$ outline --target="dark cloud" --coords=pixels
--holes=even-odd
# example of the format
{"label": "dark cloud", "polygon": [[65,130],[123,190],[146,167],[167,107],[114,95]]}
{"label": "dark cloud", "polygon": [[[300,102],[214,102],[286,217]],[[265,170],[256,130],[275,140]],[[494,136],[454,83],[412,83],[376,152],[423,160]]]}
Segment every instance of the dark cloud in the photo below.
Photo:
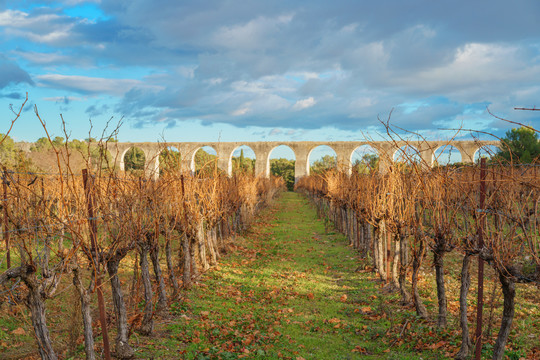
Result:
{"label": "dark cloud", "polygon": [[23,113],[33,112],[35,110],[35,106],[36,106],[34,102],[31,101],[25,105],[23,109]]}
{"label": "dark cloud", "polygon": [[25,83],[31,85],[35,85],[28,73],[22,69],[15,63],[6,59],[0,53],[0,89],[7,87],[9,85],[14,84]]}
{"label": "dark cloud", "polygon": [[13,92],[9,93],[0,93],[0,97],[5,98],[7,98],[17,100],[23,99],[24,97],[21,93]]}
{"label": "dark cloud", "polygon": [[101,105],[92,105],[88,107],[85,111],[85,113],[89,115],[91,117],[96,117],[102,115],[107,115],[111,108],[107,105],[103,104]]}

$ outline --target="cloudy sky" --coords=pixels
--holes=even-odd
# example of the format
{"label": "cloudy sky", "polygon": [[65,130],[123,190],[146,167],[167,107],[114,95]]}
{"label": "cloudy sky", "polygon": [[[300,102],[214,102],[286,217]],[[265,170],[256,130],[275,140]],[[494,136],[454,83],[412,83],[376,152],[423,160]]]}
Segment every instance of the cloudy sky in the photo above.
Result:
{"label": "cloudy sky", "polygon": [[536,0],[445,1],[397,0],[364,1],[342,0],[279,1],[202,0],[194,1],[156,0],[76,0],[52,1],[0,0],[0,118],[5,127],[13,116],[9,105],[18,110],[27,92],[29,100],[12,134],[16,139],[32,141],[44,135],[34,112],[35,105],[53,135],[61,135],[60,114],[64,117],[73,138],[88,138],[89,120],[94,124],[93,134],[99,136],[108,119],[125,120],[118,137],[122,141],[148,141],[335,140],[362,140],[366,135],[377,139],[382,129],[378,118],[386,119],[393,108],[391,123],[434,139],[449,137],[454,133],[440,129],[465,127],[501,135],[511,126],[487,114],[486,107],[499,116],[540,127],[540,112],[514,111],[514,107],[540,107],[540,2]]}

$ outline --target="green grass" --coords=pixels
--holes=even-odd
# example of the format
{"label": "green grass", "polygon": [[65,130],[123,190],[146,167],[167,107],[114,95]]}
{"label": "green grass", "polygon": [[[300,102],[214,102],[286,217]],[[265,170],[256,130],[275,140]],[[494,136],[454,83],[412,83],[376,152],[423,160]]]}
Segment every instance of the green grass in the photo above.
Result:
{"label": "green grass", "polygon": [[398,302],[397,295],[379,295],[380,286],[371,273],[359,271],[359,260],[341,235],[334,233],[325,234],[324,222],[316,218],[316,213],[305,198],[295,193],[285,193],[272,208],[264,212],[247,235],[233,243],[234,250],[223,259],[218,267],[205,274],[200,283],[187,293],[185,302],[174,303],[174,318],[162,330],[166,339],[148,339],[149,344],[139,346],[137,354],[139,358],[230,359],[244,358],[255,359],[350,359],[367,357],[385,359],[440,359],[444,354],[437,351],[418,351],[400,343],[398,335],[407,319],[414,321],[410,311],[397,310],[388,302]]}

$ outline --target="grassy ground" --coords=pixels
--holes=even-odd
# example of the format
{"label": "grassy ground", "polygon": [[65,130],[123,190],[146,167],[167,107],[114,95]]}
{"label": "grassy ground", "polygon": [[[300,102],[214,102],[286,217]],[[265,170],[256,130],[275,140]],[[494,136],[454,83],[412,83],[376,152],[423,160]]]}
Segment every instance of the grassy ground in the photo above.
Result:
{"label": "grassy ground", "polygon": [[[422,321],[416,318],[413,308],[400,306],[398,294],[384,291],[383,285],[371,271],[366,260],[358,258],[343,236],[333,232],[325,233],[324,221],[318,219],[308,200],[296,193],[286,193],[259,216],[248,233],[230,243],[219,265],[207,272],[193,288],[183,293],[183,298],[171,304],[169,317],[156,320],[156,332],[150,337],[143,337],[134,332],[130,339],[138,359],[353,359],[360,358],[383,359],[431,359],[452,358],[459,348],[458,307],[460,256],[453,253],[446,258],[447,288],[449,300],[449,327],[444,330],[437,329],[433,321]],[[519,285],[516,315],[507,350],[508,359],[540,359],[540,325],[538,289]],[[80,325],[69,320],[78,318],[77,298],[72,287],[66,286],[58,298],[47,302],[47,317],[55,345],[62,358],[84,359]],[[15,306],[3,306],[0,315],[0,359],[37,358],[30,320],[23,304]],[[491,342],[496,335],[501,303],[500,290],[493,291],[489,266],[487,270],[485,319],[492,317]],[[430,261],[426,261],[421,280],[421,292],[432,318],[436,315],[436,294]],[[127,258],[122,265],[121,274],[126,294],[131,275],[131,267]],[[473,332],[475,283],[473,278],[470,300],[471,328]],[[484,358],[490,357],[490,343],[484,346]],[[107,309],[112,310],[108,289],[106,295]],[[114,328],[110,328],[110,339],[114,339]],[[491,301],[495,306],[490,316]],[[102,345],[98,335],[97,348]]]}
{"label": "grassy ground", "polygon": [[[436,359],[451,355],[445,352],[445,344],[435,344],[431,350],[423,347],[418,350],[403,341],[397,334],[406,335],[414,319],[411,311],[394,306],[397,301],[396,295],[382,295],[372,273],[359,268],[359,262],[341,235],[333,233],[325,234],[324,225],[306,199],[295,193],[286,193],[273,208],[265,212],[245,237],[237,241],[235,251],[223,259],[220,266],[207,273],[201,280],[200,284],[187,293],[185,301],[173,304],[174,318],[162,330],[162,339],[140,339],[137,357],[142,358],[230,359],[242,358],[259,359],[349,359],[365,357],[387,359]],[[426,325],[426,337],[435,330]]]}

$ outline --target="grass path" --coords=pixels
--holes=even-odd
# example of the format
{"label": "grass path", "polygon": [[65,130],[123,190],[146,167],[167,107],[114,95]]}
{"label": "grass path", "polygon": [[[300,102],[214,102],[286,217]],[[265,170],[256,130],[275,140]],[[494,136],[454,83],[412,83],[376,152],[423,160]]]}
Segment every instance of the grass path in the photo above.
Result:
{"label": "grass path", "polygon": [[159,327],[157,337],[133,339],[140,358],[233,359],[241,358],[258,359],[348,359],[365,358],[398,359],[441,358],[445,355],[435,349],[430,353],[417,353],[411,344],[403,343],[397,334],[408,329],[406,316],[412,316],[412,311],[391,305],[398,300],[392,295],[381,295],[373,274],[359,269],[359,261],[342,236],[335,233],[325,234],[324,223],[316,217],[315,211],[306,199],[295,193],[286,193],[256,220],[248,234],[234,242],[230,252],[222,258],[220,265],[205,274],[198,285],[186,293],[186,300],[172,305],[173,317]]}

